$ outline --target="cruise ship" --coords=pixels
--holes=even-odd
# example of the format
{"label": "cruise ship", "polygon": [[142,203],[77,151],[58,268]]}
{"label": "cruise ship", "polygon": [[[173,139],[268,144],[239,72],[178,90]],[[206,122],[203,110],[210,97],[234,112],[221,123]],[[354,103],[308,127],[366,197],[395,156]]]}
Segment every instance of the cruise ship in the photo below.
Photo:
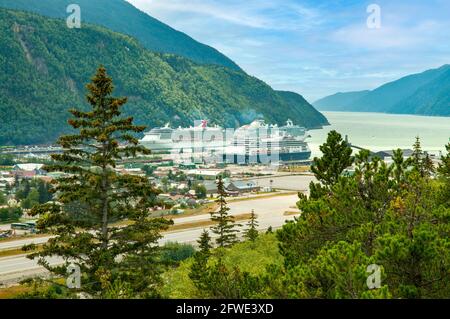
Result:
{"label": "cruise ship", "polygon": [[200,152],[209,149],[219,149],[224,146],[223,133],[224,129],[218,126],[209,127],[206,120],[202,120],[194,126],[187,128],[177,127],[179,128],[171,128],[168,122],[164,127],[156,127],[145,133],[144,138],[139,142],[143,145],[154,152],[172,152],[174,151],[185,152],[193,151],[201,147]]}
{"label": "cruise ship", "polygon": [[169,152],[174,156],[176,161],[183,162],[201,162],[222,162],[240,164],[272,164],[282,162],[290,162],[306,160],[310,158],[311,152],[305,140],[307,136],[307,129],[296,125],[290,120],[283,126],[266,124],[264,120],[256,120],[237,129],[224,129],[218,126],[209,127],[205,119],[188,128],[171,128],[168,123],[165,127],[156,127],[145,133],[144,138],[139,142],[154,152]]}
{"label": "cruise ship", "polygon": [[307,132],[306,128],[296,125],[290,120],[287,121],[286,125],[282,126],[266,124],[264,120],[256,120],[251,123],[238,128],[234,134],[231,145],[226,148],[226,161],[235,163],[244,164],[258,163],[269,164],[280,162],[284,163],[289,162],[302,161],[310,158],[311,152],[305,140],[307,136]]}

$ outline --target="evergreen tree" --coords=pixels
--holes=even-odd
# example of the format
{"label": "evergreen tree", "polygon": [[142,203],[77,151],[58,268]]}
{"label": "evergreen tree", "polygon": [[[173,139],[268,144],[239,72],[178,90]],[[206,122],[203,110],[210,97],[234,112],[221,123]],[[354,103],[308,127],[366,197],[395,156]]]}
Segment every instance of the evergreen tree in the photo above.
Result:
{"label": "evergreen tree", "polygon": [[0,190],[0,206],[3,205],[5,205],[7,203],[7,199],[5,195],[6,194],[3,194]]}
{"label": "evergreen tree", "polygon": [[[74,128],[76,133],[60,137],[58,142],[65,151],[61,154],[52,154],[54,164],[46,166],[45,170],[51,172],[55,171],[64,172],[66,176],[56,179],[54,189],[57,203],[39,205],[32,210],[32,214],[40,217],[37,225],[40,230],[55,236],[46,243],[41,251],[30,253],[29,258],[38,259],[38,263],[54,274],[65,277],[69,264],[79,265],[82,274],[80,291],[85,292],[94,297],[108,297],[107,292],[115,287],[124,285],[133,291],[133,297],[150,297],[157,296],[157,287],[161,283],[160,276],[161,267],[157,265],[158,251],[157,241],[161,238],[160,231],[168,228],[169,222],[162,218],[154,219],[149,218],[149,209],[155,201],[157,193],[146,177],[119,174],[115,169],[117,162],[124,158],[135,157],[139,154],[149,154],[148,150],[138,144],[138,139],[132,134],[142,132],[146,127],[133,125],[133,117],[121,118],[121,108],[128,99],[112,97],[113,84],[104,67],[100,67],[88,86],[87,100],[92,107],[87,111],[69,110],[73,117],[67,122]],[[47,263],[45,258],[51,256],[60,256],[64,261],[62,265],[55,266]],[[111,223],[124,220],[132,221],[126,226],[115,226]],[[32,245],[24,249],[32,250],[36,247]],[[79,207],[75,211],[72,207]]]}
{"label": "evergreen tree", "polygon": [[422,162],[423,168],[424,176],[429,177],[434,173],[435,173],[435,168],[433,162],[430,157],[428,153],[426,153],[423,159],[423,164]]}
{"label": "evergreen tree", "polygon": [[[266,286],[271,297],[316,298],[445,298],[450,292],[450,263],[449,197],[444,183],[434,181],[421,174],[414,164],[422,166],[424,162],[421,155],[420,143],[416,143],[415,155],[405,163],[401,151],[394,152],[394,163],[390,166],[376,158],[370,158],[368,151],[362,151],[356,157],[355,174],[343,176],[322,195],[314,197],[301,196],[297,205],[303,213],[293,221],[286,223],[277,233],[279,249],[284,261],[283,266],[270,268],[276,273],[270,275]],[[366,269],[369,264],[380,265],[382,278],[380,288],[368,290]],[[440,170],[444,167],[448,160],[444,156]]]}
{"label": "evergreen tree", "polygon": [[422,160],[423,154],[423,152],[421,146],[420,137],[416,135],[416,139],[413,145],[413,152],[410,158],[411,164],[418,169],[420,168]]}
{"label": "evergreen tree", "polygon": [[397,185],[400,185],[404,180],[405,173],[408,166],[408,161],[405,161],[403,154],[403,151],[400,149],[398,149],[393,151],[393,172],[395,182],[396,181]]}
{"label": "evergreen tree", "polygon": [[446,148],[447,154],[441,156],[441,161],[437,170],[439,179],[443,181],[444,185],[442,195],[442,202],[448,207],[450,207],[450,143],[445,146],[447,147]]}
{"label": "evergreen tree", "polygon": [[43,204],[51,200],[52,198],[52,196],[50,192],[49,184],[39,179],[37,187],[39,194],[39,203],[42,204]]}
{"label": "evergreen tree", "polygon": [[21,204],[22,208],[26,209],[30,209],[34,206],[38,204],[39,204],[39,194],[38,190],[33,188],[25,199],[21,201]]}
{"label": "evergreen tree", "polygon": [[217,224],[211,228],[212,232],[217,235],[216,242],[219,247],[228,247],[232,245],[237,242],[237,238],[236,234],[238,231],[236,228],[239,224],[235,224],[234,217],[228,214],[229,210],[227,206],[226,197],[226,193],[222,177],[219,177],[217,184],[218,192],[218,199],[215,201],[218,203],[219,207],[217,212],[211,212],[211,220]]}
{"label": "evergreen tree", "polygon": [[352,149],[348,146],[347,142],[343,140],[341,135],[338,132],[334,131],[329,132],[326,143],[320,146],[320,149],[323,154],[321,158],[315,157],[312,164],[311,169],[317,179],[323,184],[327,186],[333,185],[337,182],[340,175],[345,169],[353,164]]}
{"label": "evergreen tree", "polygon": [[201,236],[198,241],[199,246],[200,250],[199,253],[204,256],[207,257],[209,257],[210,256],[212,247],[211,242],[211,238],[208,231],[206,230],[204,230],[201,235]]}
{"label": "evergreen tree", "polygon": [[449,142],[446,146],[446,150],[447,154],[441,156],[441,163],[439,164],[438,171],[442,177],[449,179],[450,179],[450,144]]}
{"label": "evergreen tree", "polygon": [[247,225],[248,227],[246,231],[245,232],[245,238],[253,242],[256,241],[257,238],[259,234],[257,228],[258,225],[256,213],[255,215],[254,210],[252,210],[251,214],[250,219]]}
{"label": "evergreen tree", "polygon": [[204,230],[201,235],[197,242],[199,245],[199,251],[196,252],[194,256],[194,261],[190,269],[189,276],[191,280],[192,280],[199,290],[203,290],[206,284],[205,280],[206,278],[205,273],[207,270],[207,266],[208,260],[211,254],[211,249],[212,247],[211,242],[211,238],[208,231]]}
{"label": "evergreen tree", "polygon": [[194,188],[196,197],[199,199],[203,199],[206,198],[207,194],[207,191],[206,187],[202,184],[196,184]]}

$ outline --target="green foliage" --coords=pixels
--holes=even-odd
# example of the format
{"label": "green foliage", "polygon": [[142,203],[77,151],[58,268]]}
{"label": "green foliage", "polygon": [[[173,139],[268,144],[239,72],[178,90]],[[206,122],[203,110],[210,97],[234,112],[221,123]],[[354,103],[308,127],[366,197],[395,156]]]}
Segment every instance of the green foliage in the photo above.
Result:
{"label": "green foliage", "polygon": [[21,206],[26,209],[30,209],[37,204],[43,204],[48,202],[52,200],[53,196],[52,194],[51,185],[39,179],[27,180],[29,179],[23,179],[20,183],[16,183],[17,190],[15,196],[19,200],[21,200]]}
{"label": "green foliage", "polygon": [[247,227],[248,227],[245,232],[244,237],[249,240],[253,242],[255,242],[259,234],[258,230],[257,229],[258,226],[257,217],[253,210],[252,210],[249,222],[248,221]]}
{"label": "green foliage", "polygon": [[352,151],[346,142],[339,133],[333,130],[334,131],[329,132],[326,143],[325,143],[319,147],[323,155],[321,158],[315,158],[311,167],[311,170],[319,181],[327,187],[336,183],[344,170],[348,167],[352,165],[353,162]]}
{"label": "green foliage", "polygon": [[26,209],[30,209],[34,206],[38,204],[39,204],[39,193],[37,189],[32,189],[29,193],[26,198],[21,201],[21,204],[22,208]]}
{"label": "green foliage", "polygon": [[166,243],[161,249],[161,262],[171,265],[176,265],[180,263],[180,262],[193,256],[195,252],[195,250],[192,245],[188,244],[172,243]]}
{"label": "green foliage", "polygon": [[[238,297],[259,298],[264,297],[261,292],[262,279],[258,278],[264,274],[267,266],[272,264],[278,266],[282,265],[283,261],[278,249],[278,243],[274,234],[261,234],[255,242],[247,241],[238,243],[229,248],[218,252],[213,250],[209,255],[207,263],[203,263],[199,269],[197,280],[196,282],[192,276],[193,270],[197,255],[181,263],[179,268],[171,269],[164,275],[165,283],[163,290],[163,295],[170,298],[209,298]],[[201,238],[205,238],[203,234]]]}
{"label": "green foliage", "polygon": [[217,235],[216,242],[218,246],[222,248],[231,246],[238,241],[236,233],[239,231],[235,228],[240,225],[234,223],[234,216],[228,214],[229,210],[227,206],[226,197],[226,193],[223,181],[220,176],[217,182],[218,195],[218,199],[216,201],[219,206],[218,211],[211,213],[211,220],[216,223],[211,229],[213,233]]}
{"label": "green foliage", "polygon": [[118,95],[131,97],[123,109],[123,114],[134,117],[137,125],[160,126],[169,122],[174,126],[188,126],[200,118],[208,118],[212,123],[230,127],[246,124],[257,116],[263,116],[267,121],[281,124],[290,118],[298,124],[308,127],[317,127],[327,123],[326,119],[299,96],[295,99],[286,99],[261,81],[240,71],[213,65],[200,65],[178,56],[167,54],[158,54],[145,49],[137,40],[94,25],[84,24],[81,29],[68,29],[63,20],[55,20],[32,14],[0,9],[0,81],[2,85],[0,97],[0,112],[5,121],[0,132],[0,144],[32,144],[52,142],[62,133],[74,133],[65,124],[68,118],[68,107],[79,104],[81,110],[89,110],[84,103],[83,86],[90,78],[90,73],[101,63],[106,66],[115,80]]}
{"label": "green foliage", "polygon": [[207,191],[206,187],[202,184],[196,184],[194,187],[195,194],[198,199],[205,199],[207,195]]}
{"label": "green foliage", "polygon": [[[86,22],[100,25],[112,30],[135,37],[147,48],[156,52],[167,53],[171,53],[186,57],[198,63],[205,64],[217,64],[237,70],[241,70],[234,62],[213,48],[198,42],[181,32],[177,31],[134,7],[124,0],[77,0],[77,4],[82,8],[82,23]],[[7,8],[31,11],[46,16],[57,18],[66,19],[66,9],[68,5],[74,3],[69,0],[42,0],[35,2],[30,6],[29,0],[0,0],[0,6]]]}
{"label": "green foliage", "polygon": [[58,283],[41,279],[35,279],[31,280],[26,280],[22,282],[22,284],[32,289],[24,293],[20,294],[17,298],[20,299],[60,299],[75,298],[74,294],[65,286],[58,284]]}
{"label": "green foliage", "polygon": [[9,223],[19,221],[19,220],[22,216],[23,213],[21,208],[13,207],[7,207],[5,208],[0,208],[0,222],[3,223]]}
{"label": "green foliage", "polygon": [[[124,158],[135,157],[140,154],[149,154],[148,150],[138,144],[138,140],[130,133],[143,131],[144,127],[134,125],[132,117],[121,117],[121,109],[128,99],[112,97],[113,87],[112,80],[107,74],[105,68],[100,67],[91,82],[87,85],[88,93],[86,97],[91,107],[87,112],[71,108],[72,117],[68,122],[78,134],[61,136],[58,142],[64,149],[64,153],[51,155],[56,164],[45,166],[45,171],[69,173],[58,179],[55,187],[56,203],[49,203],[33,207],[31,214],[39,217],[37,227],[42,231],[55,236],[45,244],[41,250],[27,256],[31,259],[38,259],[38,263],[56,275],[65,276],[69,265],[73,263],[79,266],[82,274],[80,291],[96,298],[121,297],[145,298],[158,296],[158,287],[161,282],[160,274],[164,268],[159,261],[159,248],[156,243],[161,237],[160,231],[167,229],[171,222],[161,218],[152,219],[149,212],[158,194],[146,177],[120,174],[114,170],[118,161]],[[49,256],[60,256],[66,261],[60,265],[49,265],[45,258]],[[125,220],[132,221],[127,226],[115,227],[111,223]],[[35,250],[35,245],[25,247],[25,250]]]}
{"label": "green foliage", "polygon": [[[446,298],[450,292],[450,235],[450,208],[445,183],[435,182],[428,173],[423,174],[423,158],[420,154],[420,143],[416,142],[416,156],[405,162],[400,150],[394,153],[394,163],[389,166],[377,158],[370,158],[368,151],[361,151],[355,158],[355,175],[341,176],[324,192],[317,191],[309,197],[301,195],[298,206],[303,213],[292,222],[287,223],[277,234],[284,263],[283,267],[272,267],[264,277],[267,283],[265,294],[271,297],[320,298]],[[365,284],[367,267],[372,264],[378,264],[382,270],[381,287],[371,290]],[[443,157],[442,169],[446,162]],[[327,170],[328,166],[324,165],[322,169]]]}
{"label": "green foliage", "polygon": [[413,145],[413,152],[407,163],[411,165],[413,169],[417,172],[423,177],[432,175],[435,171],[433,163],[430,158],[428,154],[426,154],[422,151],[420,139],[417,135],[415,143]]}
{"label": "green foliage", "polygon": [[7,202],[7,198],[3,192],[1,190],[0,193],[0,206],[5,205]]}
{"label": "green foliage", "polygon": [[142,170],[146,173],[144,174],[148,177],[151,177],[153,174],[156,168],[150,165],[144,165],[142,168]]}
{"label": "green foliage", "polygon": [[194,259],[189,272],[189,277],[197,288],[201,291],[204,287],[206,282],[205,281],[205,272],[207,269],[208,260],[211,254],[211,247],[212,249],[211,240],[208,231],[204,230],[201,235],[201,236],[197,242],[198,242],[200,250],[194,255]]}
{"label": "green foliage", "polygon": [[0,166],[12,166],[16,164],[16,163],[13,156],[11,155],[0,155]]}

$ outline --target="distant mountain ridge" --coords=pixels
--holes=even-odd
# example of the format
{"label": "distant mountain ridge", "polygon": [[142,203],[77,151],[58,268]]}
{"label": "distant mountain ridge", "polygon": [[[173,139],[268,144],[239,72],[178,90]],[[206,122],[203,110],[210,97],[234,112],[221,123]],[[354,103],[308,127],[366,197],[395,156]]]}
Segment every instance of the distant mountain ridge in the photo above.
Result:
{"label": "distant mountain ridge", "polygon": [[435,69],[428,70],[424,72],[403,77],[399,80],[393,81],[383,85],[372,91],[365,91],[342,93],[335,94],[321,99],[313,103],[314,106],[323,111],[343,111],[366,112],[376,112],[406,114],[432,115],[437,116],[450,116],[450,65],[443,65],[442,67]]}
{"label": "distant mountain ridge", "polygon": [[71,4],[76,4],[80,6],[82,23],[86,22],[103,26],[114,31],[132,36],[140,41],[146,48],[156,52],[165,53],[171,53],[186,57],[197,63],[221,65],[236,70],[240,70],[240,67],[230,59],[215,49],[199,42],[193,39],[184,33],[178,31],[141,11],[126,1],[122,0],[10,0],[0,0],[0,7],[19,10],[27,11],[54,18],[59,18],[66,19],[69,15],[66,11],[67,6]]}
{"label": "distant mountain ridge", "polygon": [[84,24],[82,29],[69,29],[62,20],[49,18],[26,12],[0,8],[0,145],[51,143],[61,134],[70,131],[66,121],[69,115],[67,109],[74,107],[86,107],[84,85],[89,81],[99,64],[103,64],[113,78],[116,89],[115,95],[130,97],[123,113],[134,117],[137,124],[153,127],[169,122],[174,126],[192,125],[194,120],[209,119],[212,123],[232,128],[260,117],[271,123],[284,124],[289,117],[297,124],[310,128],[316,128],[328,124],[326,118],[298,94],[290,92],[277,92],[263,82],[240,71],[217,65],[206,65],[198,64],[178,55],[155,53],[145,48],[134,38],[94,25]]}

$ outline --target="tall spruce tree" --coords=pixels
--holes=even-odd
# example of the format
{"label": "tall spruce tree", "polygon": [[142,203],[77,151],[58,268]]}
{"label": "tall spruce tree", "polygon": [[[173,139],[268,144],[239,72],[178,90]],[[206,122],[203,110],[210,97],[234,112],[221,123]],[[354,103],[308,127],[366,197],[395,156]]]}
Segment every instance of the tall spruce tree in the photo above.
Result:
{"label": "tall spruce tree", "polygon": [[[65,277],[69,265],[74,264],[79,266],[81,271],[81,287],[78,291],[84,292],[96,298],[110,297],[116,287],[127,287],[127,297],[140,298],[157,296],[157,288],[160,281],[159,274],[161,270],[156,261],[158,250],[157,242],[161,237],[160,232],[168,227],[171,222],[161,219],[149,219],[149,209],[154,203],[157,192],[145,177],[130,175],[123,175],[114,170],[119,160],[143,154],[149,154],[149,150],[138,144],[138,139],[132,134],[144,131],[145,127],[134,125],[132,117],[122,118],[120,108],[126,103],[127,99],[113,97],[113,84],[104,67],[100,67],[88,86],[87,100],[91,107],[88,111],[70,110],[73,117],[67,122],[78,132],[71,135],[61,136],[58,141],[64,150],[62,154],[53,154],[52,159],[57,163],[43,168],[51,173],[56,171],[65,173],[64,177],[57,179],[53,188],[56,203],[49,203],[37,206],[32,210],[32,214],[39,217],[37,226],[41,231],[54,236],[40,250],[29,255],[31,259],[38,259],[38,263],[46,268],[53,274]],[[45,259],[51,256],[59,256],[62,263],[57,265],[51,264]],[[132,221],[125,226],[116,226],[112,223],[126,220]],[[32,249],[36,247],[30,246],[24,249]]]}
{"label": "tall spruce tree", "polygon": [[257,238],[259,234],[257,229],[258,223],[256,213],[255,215],[254,210],[252,210],[249,222],[248,221],[247,227],[248,227],[245,232],[245,238],[253,242],[256,241]]}
{"label": "tall spruce tree", "polygon": [[194,261],[190,269],[189,276],[191,280],[192,280],[199,290],[202,290],[206,284],[205,280],[206,278],[205,273],[207,270],[207,266],[208,260],[211,254],[212,245],[211,244],[211,238],[208,231],[204,230],[201,235],[197,242],[199,245],[199,251],[196,252],[194,256]]}
{"label": "tall spruce tree", "polygon": [[352,150],[346,141],[342,139],[342,137],[338,132],[334,131],[329,132],[326,143],[320,146],[320,149],[323,154],[321,158],[315,157],[312,164],[311,169],[317,179],[326,186],[330,186],[335,184],[341,174],[345,169],[353,164],[354,159],[352,156]]}
{"label": "tall spruce tree", "polygon": [[450,207],[450,144],[449,142],[446,146],[446,148],[447,154],[441,156],[441,161],[437,170],[439,178],[443,181],[444,185],[442,194],[443,202],[446,203],[447,207]]}
{"label": "tall spruce tree", "polygon": [[211,228],[212,232],[217,235],[216,242],[219,247],[228,247],[232,245],[238,241],[236,233],[239,231],[236,228],[239,224],[235,224],[234,216],[228,214],[229,210],[227,206],[226,197],[226,193],[222,177],[219,177],[217,184],[218,194],[218,198],[216,201],[219,206],[218,211],[211,213],[211,220],[217,224]]}

